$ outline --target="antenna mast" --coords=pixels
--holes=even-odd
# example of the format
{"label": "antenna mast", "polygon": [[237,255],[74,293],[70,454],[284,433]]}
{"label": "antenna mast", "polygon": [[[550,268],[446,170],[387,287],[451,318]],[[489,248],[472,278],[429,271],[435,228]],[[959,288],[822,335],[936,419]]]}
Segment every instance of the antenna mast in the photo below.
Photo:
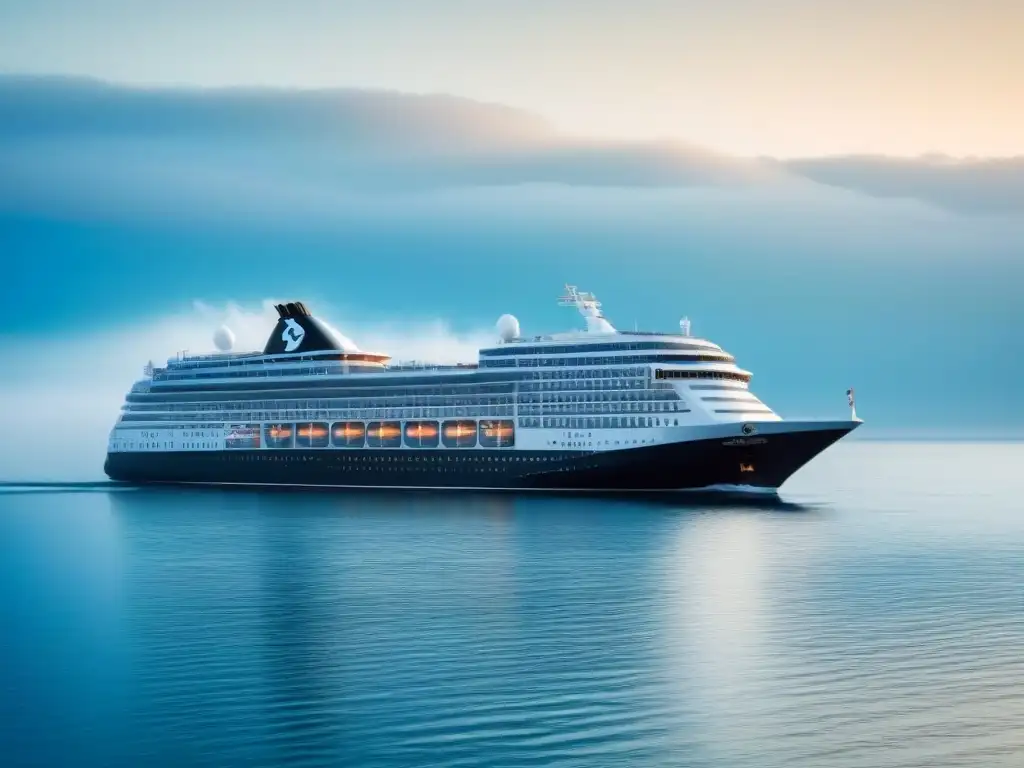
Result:
{"label": "antenna mast", "polygon": [[587,331],[595,333],[615,333],[616,329],[606,320],[600,309],[601,305],[592,292],[579,292],[577,287],[566,284],[566,295],[559,298],[559,306],[575,306],[587,322]]}

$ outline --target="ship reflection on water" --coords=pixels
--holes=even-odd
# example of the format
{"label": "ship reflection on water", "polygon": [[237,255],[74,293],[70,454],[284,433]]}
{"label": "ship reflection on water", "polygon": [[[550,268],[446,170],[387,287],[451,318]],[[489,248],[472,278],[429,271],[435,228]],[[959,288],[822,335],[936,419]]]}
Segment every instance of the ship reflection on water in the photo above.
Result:
{"label": "ship reflection on water", "polygon": [[[553,704],[571,691],[608,717],[635,699],[628,681],[660,674],[666,643],[678,643],[678,613],[655,599],[668,574],[701,605],[722,595],[713,591],[707,597],[675,580],[681,558],[691,557],[681,530],[708,524],[701,509],[582,498],[530,499],[498,494],[235,492],[168,488],[113,494],[108,501],[129,562],[150,562],[147,577],[132,578],[124,609],[134,617],[129,642],[141,668],[138,708],[148,701],[170,702],[176,716],[153,714],[136,724],[136,738],[151,743],[175,741],[185,721],[194,740],[222,750],[238,748],[233,734],[247,732],[268,746],[263,758],[277,763],[312,754],[370,763],[384,750],[413,763],[436,755],[433,740],[465,726],[487,741],[500,741],[488,721],[517,732],[516,717],[552,717],[562,708]],[[217,719],[208,722],[201,713],[217,710]],[[257,757],[247,746],[236,757]],[[185,663],[182,648],[194,649]],[[470,747],[450,747],[457,755]]]}

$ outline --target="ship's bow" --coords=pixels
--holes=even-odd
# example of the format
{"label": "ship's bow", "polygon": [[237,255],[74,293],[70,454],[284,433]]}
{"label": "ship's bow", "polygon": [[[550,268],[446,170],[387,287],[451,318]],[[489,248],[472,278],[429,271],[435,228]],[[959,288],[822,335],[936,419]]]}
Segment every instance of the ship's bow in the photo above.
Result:
{"label": "ship's bow", "polygon": [[830,446],[860,426],[860,421],[783,421],[758,423],[741,427],[737,435],[723,437],[715,441],[713,453],[716,457],[715,482],[706,484],[771,489],[777,489],[796,472]]}
{"label": "ship's bow", "polygon": [[542,470],[527,473],[522,479],[524,485],[535,487],[613,491],[672,491],[718,489],[729,490],[775,491],[798,470],[831,445],[859,426],[859,421],[767,421],[712,425],[696,434],[690,431],[684,438],[646,446],[569,456],[560,461],[547,463]]}

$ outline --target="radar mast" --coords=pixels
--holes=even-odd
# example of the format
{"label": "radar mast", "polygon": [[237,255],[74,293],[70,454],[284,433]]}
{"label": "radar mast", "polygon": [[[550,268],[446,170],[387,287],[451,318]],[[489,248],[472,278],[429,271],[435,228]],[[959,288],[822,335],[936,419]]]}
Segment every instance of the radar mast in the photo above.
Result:
{"label": "radar mast", "polygon": [[607,321],[600,309],[601,305],[592,292],[579,292],[576,286],[566,284],[566,295],[559,298],[559,306],[575,306],[587,322],[587,331],[593,333],[617,333],[616,329]]}

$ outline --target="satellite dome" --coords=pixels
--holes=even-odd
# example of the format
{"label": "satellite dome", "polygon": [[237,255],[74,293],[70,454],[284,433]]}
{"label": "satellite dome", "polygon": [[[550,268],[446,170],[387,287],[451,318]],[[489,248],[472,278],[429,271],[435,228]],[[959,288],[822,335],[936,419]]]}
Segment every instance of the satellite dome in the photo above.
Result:
{"label": "satellite dome", "polygon": [[232,330],[226,326],[221,326],[215,332],[213,338],[214,344],[217,349],[222,352],[227,352],[232,350],[235,342],[235,336]]}
{"label": "satellite dome", "polygon": [[508,342],[520,337],[520,327],[517,318],[509,314],[504,314],[498,320],[496,325],[499,336],[502,341]]}

